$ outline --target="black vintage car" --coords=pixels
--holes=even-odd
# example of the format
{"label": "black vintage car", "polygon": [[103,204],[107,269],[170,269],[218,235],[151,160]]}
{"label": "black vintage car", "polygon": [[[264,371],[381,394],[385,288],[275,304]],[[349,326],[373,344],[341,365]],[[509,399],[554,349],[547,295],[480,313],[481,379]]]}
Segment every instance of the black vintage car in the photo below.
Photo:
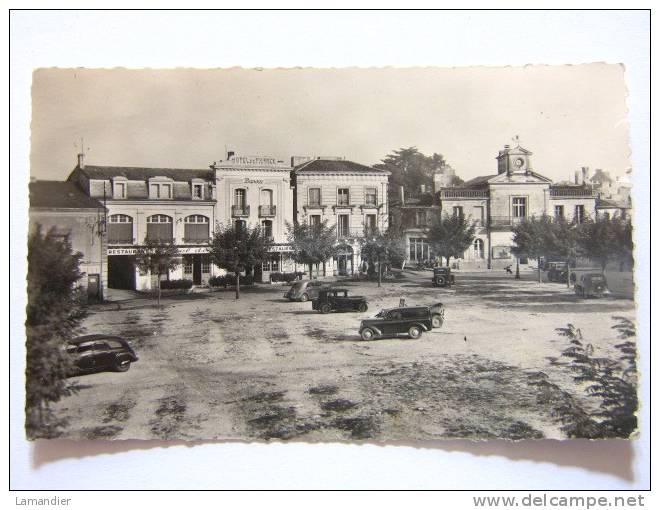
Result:
{"label": "black vintage car", "polygon": [[597,297],[602,297],[607,291],[607,283],[605,277],[602,273],[583,273],[577,278],[574,287],[575,294],[584,298],[592,296]]}
{"label": "black vintage car", "polygon": [[138,361],[138,357],[126,339],[116,336],[101,334],[93,334],[79,337],[69,340],[66,346],[66,351],[71,357],[75,368],[71,375],[107,370],[122,372],[129,370],[131,363]]}
{"label": "black vintage car", "polygon": [[432,277],[433,286],[447,287],[452,285],[456,282],[453,274],[451,274],[451,269],[448,267],[437,267],[433,269],[433,279]]}
{"label": "black vintage car", "polygon": [[547,277],[550,282],[566,283],[567,281],[568,273],[567,266],[565,262],[550,262],[546,263]]}
{"label": "black vintage car", "polygon": [[348,296],[348,289],[338,288],[333,288],[329,289],[321,289],[317,298],[312,300],[312,309],[317,310],[323,313],[328,313],[332,311],[354,311],[363,312],[367,311],[368,307],[367,299],[363,296]]}
{"label": "black vintage car", "polygon": [[400,334],[407,334],[410,338],[418,339],[424,331],[429,331],[435,327],[441,327],[444,321],[444,309],[441,302],[431,306],[418,306],[394,308],[381,310],[375,317],[367,319],[361,321],[359,332],[362,340],[371,340],[375,338],[394,337]]}

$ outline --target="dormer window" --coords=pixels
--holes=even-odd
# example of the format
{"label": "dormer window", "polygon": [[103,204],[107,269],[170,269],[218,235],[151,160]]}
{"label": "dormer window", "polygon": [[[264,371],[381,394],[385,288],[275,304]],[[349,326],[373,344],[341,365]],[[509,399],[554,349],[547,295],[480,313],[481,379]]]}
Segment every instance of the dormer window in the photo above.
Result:
{"label": "dormer window", "polygon": [[172,182],[163,182],[164,178],[156,179],[150,179],[149,184],[149,199],[172,199]]}
{"label": "dormer window", "polygon": [[115,178],[112,182],[112,189],[113,199],[127,199],[127,183],[126,179],[121,179]]}
{"label": "dormer window", "polygon": [[192,198],[196,200],[202,200],[204,196],[203,191],[203,184],[192,183]]}

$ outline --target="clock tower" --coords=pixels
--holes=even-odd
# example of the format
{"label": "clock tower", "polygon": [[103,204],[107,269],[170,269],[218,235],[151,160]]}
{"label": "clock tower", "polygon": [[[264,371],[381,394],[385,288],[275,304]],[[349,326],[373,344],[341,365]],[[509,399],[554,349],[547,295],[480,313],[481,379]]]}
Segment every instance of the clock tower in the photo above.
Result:
{"label": "clock tower", "polygon": [[505,145],[503,150],[500,150],[497,157],[498,165],[498,174],[506,173],[509,175],[516,173],[522,173],[527,174],[532,170],[531,165],[531,152],[521,147],[517,135],[514,139],[516,144],[513,148],[509,145]]}

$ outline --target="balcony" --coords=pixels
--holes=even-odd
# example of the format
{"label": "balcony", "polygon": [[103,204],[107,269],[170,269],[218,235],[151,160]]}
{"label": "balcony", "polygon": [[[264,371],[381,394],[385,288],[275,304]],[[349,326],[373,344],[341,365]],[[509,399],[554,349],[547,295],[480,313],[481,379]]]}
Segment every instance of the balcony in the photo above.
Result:
{"label": "balcony", "polygon": [[440,199],[484,199],[489,197],[489,190],[458,189],[444,189],[440,191]]}
{"label": "balcony", "polygon": [[276,214],[276,206],[272,205],[260,205],[259,208],[259,217],[274,217]]}
{"label": "balcony", "polygon": [[503,216],[490,216],[489,223],[491,227],[512,227],[521,223],[527,218],[523,217]]}
{"label": "balcony", "polygon": [[362,238],[367,237],[371,235],[375,235],[378,230],[375,228],[371,229],[368,227],[362,227],[340,228],[338,224],[337,229],[337,239],[347,239]]}
{"label": "balcony", "polygon": [[590,187],[574,186],[558,186],[550,188],[550,197],[557,198],[590,198],[595,196],[594,192]]}
{"label": "balcony", "polygon": [[250,206],[248,205],[233,205],[231,210],[232,216],[233,217],[249,217],[250,213]]}

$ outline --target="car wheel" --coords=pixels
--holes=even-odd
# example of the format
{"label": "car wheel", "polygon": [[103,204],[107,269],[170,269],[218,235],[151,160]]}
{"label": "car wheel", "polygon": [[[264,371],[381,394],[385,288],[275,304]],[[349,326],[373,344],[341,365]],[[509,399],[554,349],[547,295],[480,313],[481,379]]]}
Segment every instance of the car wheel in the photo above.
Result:
{"label": "car wheel", "polygon": [[413,339],[415,339],[419,338],[422,334],[422,329],[418,326],[411,326],[408,332],[409,336]]}
{"label": "car wheel", "polygon": [[374,338],[375,334],[373,330],[369,328],[366,328],[362,330],[361,334],[361,338],[366,341],[372,340]]}
{"label": "car wheel", "polygon": [[131,362],[128,360],[116,360],[114,367],[115,371],[120,372],[125,372],[129,370],[130,368]]}
{"label": "car wheel", "polygon": [[305,302],[309,300],[309,298],[308,294],[304,293],[301,297],[300,300],[301,302]]}
{"label": "car wheel", "polygon": [[329,303],[325,303],[321,305],[320,309],[321,313],[325,313],[323,314],[330,313],[332,310],[332,308],[330,304]]}
{"label": "car wheel", "polygon": [[365,303],[361,303],[358,308],[358,311],[361,313],[363,313],[367,311],[368,309],[368,305]]}
{"label": "car wheel", "polygon": [[442,327],[443,323],[442,317],[441,316],[436,314],[437,315],[433,315],[432,320],[432,327],[434,328],[438,328]]}

